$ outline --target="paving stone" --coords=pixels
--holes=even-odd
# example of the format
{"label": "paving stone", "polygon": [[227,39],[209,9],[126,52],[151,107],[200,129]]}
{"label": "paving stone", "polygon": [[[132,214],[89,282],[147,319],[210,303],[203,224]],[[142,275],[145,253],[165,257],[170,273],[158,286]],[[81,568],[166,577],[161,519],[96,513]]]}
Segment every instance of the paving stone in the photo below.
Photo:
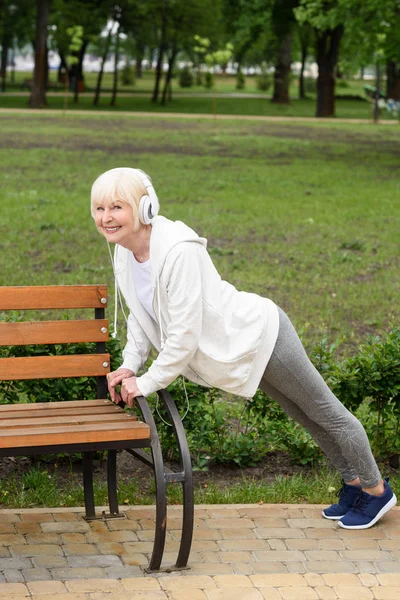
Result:
{"label": "paving stone", "polygon": [[122,566],[120,558],[116,556],[112,555],[87,555],[83,556],[71,556],[67,557],[67,562],[71,568],[82,567],[99,567],[103,568],[108,567],[118,567]]}
{"label": "paving stone", "polygon": [[377,542],[378,544],[380,549],[385,550],[400,550],[400,539],[394,540],[384,539],[386,540],[378,540]]}
{"label": "paving stone", "polygon": [[69,581],[65,583],[66,588],[69,592],[80,593],[88,593],[100,591],[103,592],[109,592],[122,591],[124,588],[121,582],[114,579],[107,579],[103,580],[93,579],[88,578],[84,581],[80,580],[75,580]]}
{"label": "paving stone", "polygon": [[312,573],[305,573],[303,577],[307,584],[308,585],[312,587],[321,586],[325,586],[325,582],[321,575],[320,574]]}
{"label": "paving stone", "polygon": [[378,581],[381,586],[389,586],[400,587],[400,574],[378,574],[376,577]]}
{"label": "paving stone", "polygon": [[59,545],[63,542],[60,535],[55,533],[32,533],[25,536],[27,545],[34,544],[46,545],[48,544],[55,545],[53,544]]}
{"label": "paving stone", "polygon": [[38,568],[44,567],[45,568],[61,568],[69,566],[65,557],[57,556],[45,556],[43,557],[33,557],[32,560],[33,565]]}
{"label": "paving stone", "polygon": [[258,529],[263,528],[288,528],[288,520],[281,518],[253,518],[254,527]]}
{"label": "paving stone", "polygon": [[54,520],[54,518],[52,514],[39,512],[37,513],[33,512],[31,513],[22,513],[20,516],[20,521],[23,522],[35,522],[39,523],[50,522]]}
{"label": "paving stone", "polygon": [[308,561],[339,561],[343,560],[338,552],[330,550],[306,550],[304,553]]}
{"label": "paving stone", "polygon": [[231,566],[233,571],[235,575],[249,575],[254,574],[253,563],[249,563],[235,562],[230,564],[232,565]]}
{"label": "paving stone", "polygon": [[1,512],[0,515],[0,523],[11,523],[20,522],[20,516],[16,514],[12,513]]}
{"label": "paving stone", "polygon": [[10,557],[10,554],[9,547],[4,546],[0,546],[0,558]]}
{"label": "paving stone", "polygon": [[56,594],[66,593],[67,591],[65,584],[59,581],[45,581],[41,582],[33,582],[27,583],[27,587],[32,594],[40,594],[42,595],[51,594],[55,595]]}
{"label": "paving stone", "polygon": [[[142,528],[137,521],[121,519],[118,519],[113,521],[108,522],[108,527],[110,531],[122,531],[120,530],[129,531],[136,531]],[[154,523],[152,527],[148,527],[154,531]]]}
{"label": "paving stone", "polygon": [[151,553],[153,548],[153,544],[148,542],[133,542],[131,543],[123,543],[122,545],[124,549],[125,552],[129,554],[144,553]]}
{"label": "paving stone", "polygon": [[305,534],[302,529],[282,528],[259,528],[255,530],[256,536],[260,539],[278,538],[283,539],[304,538]]}
{"label": "paving stone", "polygon": [[384,586],[386,587],[372,587],[370,588],[373,595],[376,600],[397,600],[400,596],[400,587]]}
{"label": "paving stone", "polygon": [[297,588],[300,587],[307,586],[307,583],[305,579],[302,575],[292,574],[268,574],[264,575],[254,575],[249,577],[252,583],[256,588],[265,587],[270,587],[293,586]]}
{"label": "paving stone", "polygon": [[342,561],[335,561],[331,562],[321,561],[308,561],[304,564],[306,572],[325,573],[356,573],[357,571],[355,564],[349,561],[346,562]]}
{"label": "paving stone", "polygon": [[[213,540],[215,541],[220,539],[219,532],[215,530],[203,529],[198,529],[193,532],[193,541]],[[180,540],[180,533],[175,531],[171,533],[173,539]],[[400,543],[399,546],[400,549]]]}
{"label": "paving stone", "polygon": [[353,599],[357,600],[366,599],[373,599],[373,594],[370,588],[369,588],[360,585],[356,586],[334,586],[333,588],[339,600],[349,600]]}
{"label": "paving stone", "polygon": [[41,528],[44,533],[85,533],[90,532],[90,527],[88,523],[80,521],[76,522],[50,522],[41,524]]}
{"label": "paving stone", "polygon": [[63,581],[76,579],[99,578],[105,578],[105,573],[103,569],[93,567],[91,568],[56,568],[52,570],[53,579]]}
{"label": "paving stone", "polygon": [[216,584],[214,579],[210,576],[196,576],[182,577],[174,575],[169,576],[164,578],[158,581],[162,589],[167,591],[179,589],[190,589],[195,588],[208,589],[212,589],[216,588]]}
{"label": "paving stone", "polygon": [[62,556],[63,554],[61,547],[55,544],[34,544],[30,545],[16,545],[9,547],[13,555],[25,556],[30,557],[47,555],[52,556]]}
{"label": "paving stone", "polygon": [[337,524],[333,521],[325,519],[317,518],[319,519],[303,519],[288,519],[287,522],[289,526],[296,529],[321,528],[334,530],[337,528]]}
{"label": "paving stone", "polygon": [[213,581],[218,588],[232,587],[236,586],[242,588],[249,587],[253,587],[252,582],[249,577],[236,575],[235,575],[234,579],[231,575],[222,575],[213,577]]}
{"label": "paving stone", "polygon": [[4,580],[8,582],[9,583],[23,583],[25,580],[21,570],[12,569],[8,569],[8,570],[3,571],[4,576]]}
{"label": "paving stone", "polygon": [[234,529],[222,529],[219,533],[222,539],[228,539],[226,540],[233,539],[255,539],[256,537],[255,531],[250,529],[244,529],[240,530]]}
{"label": "paving stone", "polygon": [[288,550],[284,551],[257,551],[253,552],[253,555],[257,561],[282,561],[286,562],[291,561],[295,561],[300,562],[305,560],[305,556],[302,552],[294,550]]}
{"label": "paving stone", "polygon": [[238,518],[226,519],[220,518],[222,519],[213,519],[208,522],[208,528],[211,529],[254,529],[254,524],[250,519],[242,518]]}
{"label": "paving stone", "polygon": [[124,589],[128,591],[135,591],[142,590],[140,591],[156,590],[160,590],[160,584],[158,580],[153,577],[139,577],[135,578],[125,578],[121,579],[121,583]]}
{"label": "paving stone", "polygon": [[115,542],[111,542],[109,543],[100,543],[96,544],[97,549],[99,554],[111,554],[120,555],[124,554],[124,549],[121,543]]}
{"label": "paving stone", "polygon": [[283,600],[318,600],[318,596],[315,590],[309,587],[297,588],[297,589],[290,587],[280,587],[279,592]]}
{"label": "paving stone", "polygon": [[[168,592],[168,600],[188,600],[187,590],[176,590],[178,591]],[[195,589],[190,591],[190,600],[207,600],[207,597],[203,591],[198,589]]]}
{"label": "paving stone", "polygon": [[306,570],[303,563],[302,563],[294,561],[292,562],[288,562],[286,566],[289,573],[297,573],[302,574],[306,572]]}
{"label": "paving stone", "polygon": [[0,534],[0,545],[9,546],[19,544],[24,544],[26,543],[25,539],[23,535],[17,534]]}
{"label": "paving stone", "polygon": [[[221,548],[219,544],[214,541],[202,540],[201,541],[193,540],[191,548],[195,551],[218,551],[221,549],[228,549],[226,550],[235,549],[242,549],[242,546],[239,541],[234,542],[231,540],[225,541],[233,545],[229,548]],[[167,545],[171,546],[171,542]],[[247,540],[244,540],[245,545]]]}
{"label": "paving stone", "polygon": [[[285,540],[286,549],[293,550],[317,550],[318,546],[318,542],[316,540],[305,538],[301,538],[297,539],[289,539]],[[282,540],[276,540],[281,541]],[[271,541],[268,542],[271,543]],[[332,540],[335,541],[337,540]]]}
{"label": "paving stone", "polygon": [[[390,542],[389,540],[361,539],[353,538],[355,539],[351,539],[341,540],[344,544],[347,549],[351,550],[373,549],[377,550],[382,549],[380,546],[381,543]],[[399,546],[400,548],[400,543]]]}
{"label": "paving stone", "polygon": [[16,528],[15,530],[14,524],[10,523],[0,523],[0,534],[11,533],[15,534],[16,532]]}
{"label": "paving stone", "polygon": [[391,558],[390,553],[385,551],[367,549],[365,550],[347,550],[341,552],[341,556],[346,560],[353,560],[351,561],[360,560],[377,561],[390,560]]}
{"label": "paving stone", "polygon": [[65,512],[63,513],[57,513],[53,514],[53,517],[54,521],[59,522],[59,521],[64,522],[82,521],[82,516],[79,514],[71,512],[67,513]]}
{"label": "paving stone", "polygon": [[362,584],[363,585],[369,587],[377,586],[380,584],[379,583],[376,576],[372,574],[368,573],[359,573],[358,576],[359,579]]}
{"label": "paving stone", "polygon": [[277,589],[272,587],[262,587],[264,588],[259,588],[259,591],[264,599],[265,600],[280,600],[283,598],[282,597]]}
{"label": "paving stone", "polygon": [[287,573],[288,571],[287,567],[281,562],[269,562],[256,562],[251,564],[255,574],[260,574],[281,573]]}
{"label": "paving stone", "polygon": [[[93,532],[86,534],[86,543],[93,543],[116,542],[123,542],[138,541],[137,535],[132,531],[114,531],[110,532],[108,531],[105,533],[93,533]],[[153,530],[151,540],[155,539],[154,538],[154,532]]]}
{"label": "paving stone", "polygon": [[[342,550],[346,549],[346,547],[344,541],[340,539],[332,538],[328,538],[326,539],[319,539],[317,542],[319,549],[324,550]],[[364,540],[366,541],[370,541],[374,543],[375,543],[375,540]],[[314,540],[310,540],[308,541],[312,541],[316,542]]]}
{"label": "paving stone", "polygon": [[288,548],[287,542],[290,540],[285,540],[285,542],[279,539],[269,539],[267,540],[260,540],[262,541],[266,541],[269,547],[273,550],[287,550]]}
{"label": "paving stone", "polygon": [[195,563],[189,562],[189,565],[193,574],[198,575],[203,574],[208,575],[233,574],[233,569],[229,563]]}
{"label": "paving stone", "polygon": [[208,589],[205,592],[207,600],[263,600],[263,596],[261,594],[257,589],[251,588],[235,588],[216,589],[212,590]]}
{"label": "paving stone", "polygon": [[[85,534],[79,533],[64,533],[60,535],[62,542],[62,543],[66,544],[70,543],[74,544],[75,543],[85,543],[88,541],[85,535]],[[90,535],[90,533],[86,534],[86,535]]]}
{"label": "paving stone", "polygon": [[26,585],[21,583],[1,583],[0,586],[0,595],[7,595],[7,594],[11,595],[15,594],[15,595],[19,594],[20,595],[29,595],[29,591]]}
{"label": "paving stone", "polygon": [[320,600],[336,600],[337,596],[334,590],[333,589],[326,586],[317,586],[313,588],[317,595]]}
{"label": "paving stone", "polygon": [[336,574],[323,574],[322,578],[327,586],[333,587],[334,586],[360,586],[360,581],[358,576],[353,574],[345,573],[338,573]]}
{"label": "paving stone", "polygon": [[224,551],[250,551],[254,550],[263,549],[268,550],[270,547],[266,540],[254,539],[250,540],[246,539],[247,540],[222,540],[218,542],[218,545],[215,544],[216,550],[220,549]]}
{"label": "paving stone", "polygon": [[77,555],[81,556],[84,555],[91,555],[98,554],[97,547],[92,544],[67,544],[63,546],[63,550],[66,556]]}
{"label": "paving stone", "polygon": [[16,533],[24,535],[30,533],[39,533],[42,531],[40,523],[30,522],[22,522],[20,523],[16,523],[15,525]]}
{"label": "paving stone", "polygon": [[13,557],[11,558],[5,558],[1,560],[1,570],[7,570],[9,569],[14,570],[21,570],[25,568],[32,568],[32,562],[27,558]]}
{"label": "paving stone", "polygon": [[[89,596],[85,594],[77,594],[63,593],[59,593],[61,594],[57,594],[56,599],[59,600],[88,600]],[[37,594],[32,595],[31,600],[48,600],[52,597],[48,594],[39,593]],[[111,598],[108,599],[111,600]]]}
{"label": "paving stone", "polygon": [[[156,591],[141,591],[135,592],[134,596],[129,598],[129,600],[147,600],[168,600],[168,597],[166,593],[160,590]],[[106,593],[98,592],[92,593],[87,596],[85,596],[91,600],[128,600],[127,597],[126,591],[122,592],[118,592]]]}
{"label": "paving stone", "polygon": [[376,562],[375,564],[377,568],[377,571],[383,573],[389,573],[391,572],[396,573],[400,573],[400,562],[387,561],[385,562]]}
{"label": "paving stone", "polygon": [[142,554],[122,554],[121,559],[125,565],[136,566],[142,566],[147,567],[149,563],[149,558]]}
{"label": "paving stone", "polygon": [[359,573],[374,574],[378,572],[379,571],[375,564],[375,563],[370,562],[363,560],[365,561],[354,561],[354,563],[356,567],[356,571]]}
{"label": "paving stone", "polygon": [[24,569],[22,572],[24,578],[26,582],[35,581],[44,581],[51,580],[52,578],[50,571],[44,568],[40,569],[34,568],[29,569]]}
{"label": "paving stone", "polygon": [[132,577],[139,577],[142,573],[142,569],[138,566],[125,565],[120,567],[109,567],[105,569],[107,577],[117,579]]}

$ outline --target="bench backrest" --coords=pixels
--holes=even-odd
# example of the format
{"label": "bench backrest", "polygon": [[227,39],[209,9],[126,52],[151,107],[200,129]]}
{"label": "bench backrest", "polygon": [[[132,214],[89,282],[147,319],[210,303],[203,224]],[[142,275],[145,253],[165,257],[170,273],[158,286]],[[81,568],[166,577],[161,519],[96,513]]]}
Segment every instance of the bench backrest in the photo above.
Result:
{"label": "bench backrest", "polygon": [[74,320],[29,321],[0,322],[0,346],[16,346],[42,344],[62,344],[86,342],[96,342],[96,352],[91,354],[74,354],[51,356],[32,356],[0,358],[0,380],[18,380],[65,377],[96,376],[101,377],[98,393],[106,397],[105,375],[110,371],[110,358],[104,343],[108,340],[108,322],[105,318],[105,308],[107,304],[107,288],[103,285],[78,285],[76,286],[44,286],[0,287],[0,311],[34,310],[39,311],[53,309],[74,309],[95,308],[94,319]]}

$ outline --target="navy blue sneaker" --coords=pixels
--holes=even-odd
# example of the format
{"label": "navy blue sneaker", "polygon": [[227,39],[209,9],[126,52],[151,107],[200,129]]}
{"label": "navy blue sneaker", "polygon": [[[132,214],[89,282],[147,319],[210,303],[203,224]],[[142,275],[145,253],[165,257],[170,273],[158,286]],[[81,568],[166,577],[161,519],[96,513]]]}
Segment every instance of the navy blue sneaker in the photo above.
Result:
{"label": "navy blue sneaker", "polygon": [[362,490],[361,486],[349,485],[342,480],[342,487],[337,493],[339,500],[338,504],[333,504],[329,507],[323,510],[322,514],[325,518],[333,520],[338,520],[342,518],[352,507],[359,496]]}
{"label": "navy blue sneaker", "polygon": [[354,505],[344,516],[338,523],[340,527],[348,529],[366,529],[372,526],[385,514],[396,505],[397,500],[395,495],[391,489],[387,479],[384,483],[385,490],[382,496],[374,496],[362,491],[359,496]]}

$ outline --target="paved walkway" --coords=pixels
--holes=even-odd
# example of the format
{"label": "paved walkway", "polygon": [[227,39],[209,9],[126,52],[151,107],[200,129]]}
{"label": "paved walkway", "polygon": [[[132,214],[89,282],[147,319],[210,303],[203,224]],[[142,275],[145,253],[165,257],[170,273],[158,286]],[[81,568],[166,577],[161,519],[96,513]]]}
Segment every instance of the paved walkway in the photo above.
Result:
{"label": "paved walkway", "polygon": [[[242,120],[253,121],[276,122],[310,123],[321,124],[327,123],[344,124],[372,124],[374,121],[367,119],[345,118],[329,118],[274,116],[250,115],[220,114],[187,113],[136,111],[122,111],[90,109],[86,110],[74,109],[69,109],[65,111],[61,109],[41,109],[19,108],[0,108],[0,114],[22,113],[29,114],[33,116],[42,115],[65,115],[72,116],[76,115],[92,117],[105,116],[110,118],[121,117],[148,117],[157,119],[170,118],[178,118],[192,120],[206,119],[207,120]],[[399,125],[399,120],[380,119],[377,125]]]}
{"label": "paved walkway", "polygon": [[[196,507],[194,540],[190,561],[190,570],[180,572],[147,574],[145,570],[153,544],[154,507],[125,507],[126,518],[86,523],[82,509],[54,509],[0,510],[0,600],[20,600],[27,598],[46,600],[57,594],[58,600],[126,600],[142,598],[148,600],[246,600],[358,599],[398,600],[400,596],[400,508],[395,508],[375,527],[362,531],[349,531],[339,528],[336,523],[322,519],[320,506],[300,505],[216,505]],[[180,507],[170,507],[164,566],[173,565],[179,543]]]}

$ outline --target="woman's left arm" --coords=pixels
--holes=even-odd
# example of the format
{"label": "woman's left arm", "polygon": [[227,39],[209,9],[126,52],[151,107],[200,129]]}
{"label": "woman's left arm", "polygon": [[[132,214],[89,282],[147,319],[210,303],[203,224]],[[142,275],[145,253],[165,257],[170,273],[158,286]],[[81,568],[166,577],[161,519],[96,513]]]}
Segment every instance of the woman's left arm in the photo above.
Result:
{"label": "woman's left arm", "polygon": [[202,326],[202,278],[200,250],[197,242],[182,242],[170,251],[163,270],[162,278],[166,282],[168,301],[168,311],[170,319],[165,335],[165,344],[157,358],[152,364],[147,372],[136,380],[137,386],[144,396],[166,387],[181,374],[192,358],[198,347]]}

